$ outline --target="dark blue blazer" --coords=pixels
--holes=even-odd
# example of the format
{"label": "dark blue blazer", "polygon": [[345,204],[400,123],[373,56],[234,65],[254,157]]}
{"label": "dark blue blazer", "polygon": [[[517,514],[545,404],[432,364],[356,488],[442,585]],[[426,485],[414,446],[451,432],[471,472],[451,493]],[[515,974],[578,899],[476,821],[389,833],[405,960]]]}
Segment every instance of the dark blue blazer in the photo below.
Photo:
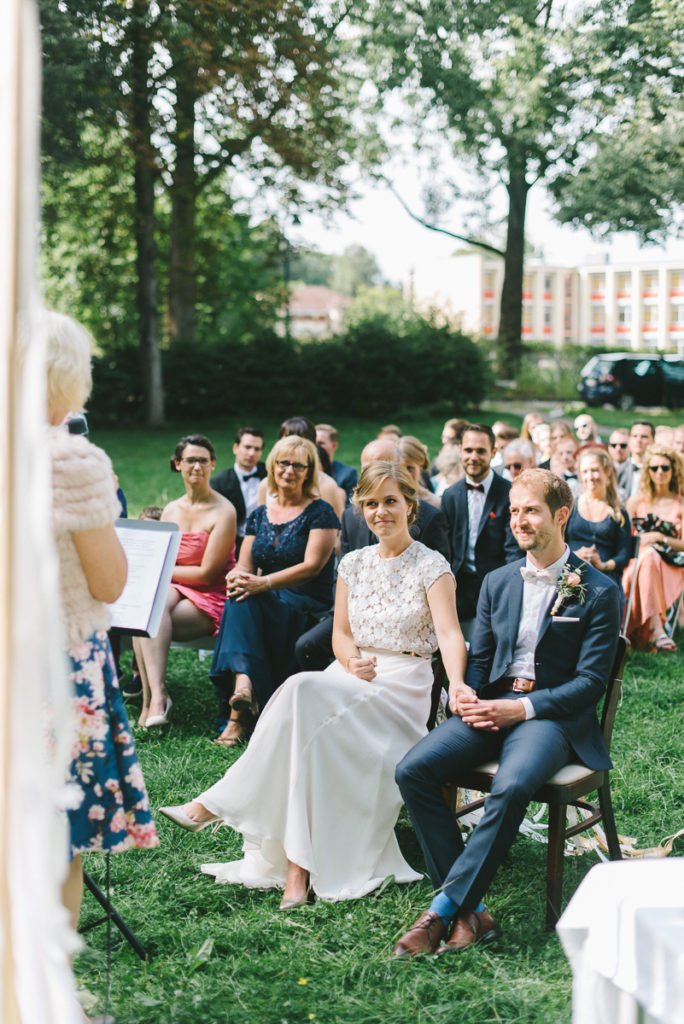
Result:
{"label": "dark blue blazer", "polygon": [[[234,467],[212,475],[210,482],[211,488],[226,497],[235,507],[238,525],[242,524],[246,517],[246,509],[239,478]],[[267,474],[266,465],[260,462],[256,466],[254,470],[257,474],[259,479],[263,479]]]}
{"label": "dark blue blazer", "polygon": [[[475,548],[476,575],[482,579],[486,573],[520,557],[521,552],[510,530],[510,483],[495,473],[485,501]],[[446,518],[451,549],[451,567],[455,576],[465,566],[469,535],[468,506],[465,481],[461,480],[447,489],[442,496],[442,510]]]}
{"label": "dark blue blazer", "polygon": [[357,483],[358,477],[357,470],[353,467],[333,459],[331,468],[333,479],[347,494],[349,500]]}
{"label": "dark blue blazer", "polygon": [[[613,581],[571,553],[568,561],[575,568],[580,567],[587,590],[585,602],[581,604],[571,598],[566,600],[554,618],[549,614],[555,595],[544,615],[535,652],[536,688],[528,695],[538,717],[557,720],[582,763],[595,770],[608,769],[611,764],[597,720],[596,707],[605,690],[616,652],[620,623],[619,591]],[[523,584],[520,568],[525,565],[525,558],[487,574],[482,586],[469,654],[466,681],[486,699],[496,694],[489,689],[503,678],[513,658],[522,606]]]}
{"label": "dark blue blazer", "polygon": [[[427,547],[437,551],[449,560],[449,546],[445,519],[441,511],[431,504],[421,499],[419,505],[416,519],[409,528],[409,533],[413,539],[421,542]],[[367,526],[362,513],[352,505],[343,512],[342,521],[340,558],[351,551],[378,543],[378,539]]]}

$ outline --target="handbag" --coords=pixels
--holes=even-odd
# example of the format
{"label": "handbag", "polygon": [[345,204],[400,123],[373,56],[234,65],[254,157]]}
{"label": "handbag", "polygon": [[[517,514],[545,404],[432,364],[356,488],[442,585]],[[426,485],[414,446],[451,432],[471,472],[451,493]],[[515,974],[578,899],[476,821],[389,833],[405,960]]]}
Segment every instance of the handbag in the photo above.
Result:
{"label": "handbag", "polygon": [[[633,520],[637,533],[659,532],[674,538],[678,537],[678,531],[676,525],[669,521],[663,520],[649,512],[647,516]],[[675,550],[669,545],[665,543],[657,543],[652,546],[666,563],[684,569],[684,551]]]}

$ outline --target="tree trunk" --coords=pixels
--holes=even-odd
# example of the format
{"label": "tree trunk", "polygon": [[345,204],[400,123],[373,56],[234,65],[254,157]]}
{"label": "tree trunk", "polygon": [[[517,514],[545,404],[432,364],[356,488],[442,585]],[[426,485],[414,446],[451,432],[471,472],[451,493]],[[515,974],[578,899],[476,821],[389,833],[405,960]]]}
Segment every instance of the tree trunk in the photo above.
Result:
{"label": "tree trunk", "polygon": [[509,201],[504,269],[504,279],[501,297],[498,342],[499,370],[512,379],[518,370],[523,351],[522,335],[522,296],[524,257],[526,202],[529,188],[525,175],[526,163],[524,154],[514,150],[509,150],[508,159],[509,180],[507,186]]}
{"label": "tree trunk", "polygon": [[195,167],[195,145],[194,138],[196,93],[193,80],[184,79],[182,75],[176,75],[176,101],[175,112],[176,120],[175,149],[176,157],[171,197],[172,213],[170,246],[169,301],[170,336],[172,341],[193,342],[195,338],[196,320],[196,287],[194,257],[195,251],[195,222],[197,183]]}
{"label": "tree trunk", "polygon": [[148,69],[150,53],[150,42],[145,23],[147,0],[134,0],[132,24],[132,46],[131,141],[134,157],[135,226],[137,285],[137,299],[143,390],[147,425],[162,426],[165,417],[163,384],[160,345],[160,324],[158,303],[157,252],[155,237],[154,193],[156,176],[155,153],[152,142],[151,103],[148,86]]}

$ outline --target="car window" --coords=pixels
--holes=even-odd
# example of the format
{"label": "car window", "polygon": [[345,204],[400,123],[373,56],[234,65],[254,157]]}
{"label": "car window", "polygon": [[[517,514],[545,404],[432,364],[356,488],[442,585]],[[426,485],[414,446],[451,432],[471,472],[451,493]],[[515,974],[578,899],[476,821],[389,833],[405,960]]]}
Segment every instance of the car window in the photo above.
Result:
{"label": "car window", "polygon": [[657,372],[656,366],[652,360],[647,359],[639,362],[634,368],[634,375],[642,378]]}

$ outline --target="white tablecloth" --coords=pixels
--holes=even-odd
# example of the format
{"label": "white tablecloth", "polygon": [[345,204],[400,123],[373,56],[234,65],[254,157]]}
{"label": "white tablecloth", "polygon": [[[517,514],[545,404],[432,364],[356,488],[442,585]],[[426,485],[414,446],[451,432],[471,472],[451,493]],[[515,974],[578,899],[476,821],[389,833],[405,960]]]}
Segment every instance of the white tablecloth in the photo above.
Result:
{"label": "white tablecloth", "polygon": [[573,1024],[639,1024],[652,1021],[661,1024],[684,1024],[684,858],[605,863],[594,867],[581,884],[557,925],[558,934],[573,971]]}

